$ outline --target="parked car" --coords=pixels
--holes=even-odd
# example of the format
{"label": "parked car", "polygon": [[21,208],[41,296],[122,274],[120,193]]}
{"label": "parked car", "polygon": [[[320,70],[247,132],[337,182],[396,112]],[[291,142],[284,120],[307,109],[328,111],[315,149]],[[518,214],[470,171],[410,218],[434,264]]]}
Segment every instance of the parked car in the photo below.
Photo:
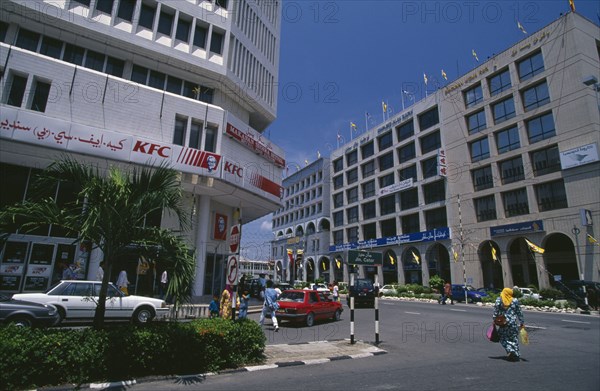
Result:
{"label": "parked car", "polygon": [[381,287],[379,291],[380,296],[391,295],[395,295],[397,292],[396,287],[393,285],[385,285]]}
{"label": "parked car", "polygon": [[378,288],[375,287],[370,279],[364,278],[358,278],[354,280],[354,285],[349,285],[348,288],[347,303],[350,307],[350,298],[354,296],[354,301],[356,306],[365,305],[370,307],[374,307],[375,298],[378,293]]}
{"label": "parked car", "polygon": [[[100,281],[62,280],[43,293],[25,293],[13,295],[13,299],[22,300],[43,304],[50,304],[56,307],[60,317],[60,323],[64,320],[74,320],[91,321],[94,317],[101,285]],[[107,292],[105,318],[109,320],[122,319],[130,319],[137,323],[146,323],[157,317],[165,317],[170,310],[163,300],[141,296],[125,295],[110,282]]]}
{"label": "parked car", "polygon": [[290,283],[284,282],[277,282],[279,283],[275,283],[275,286],[281,290],[283,292],[287,290],[293,289],[293,288]]}
{"label": "parked car", "polygon": [[525,288],[517,287],[518,289],[521,293],[523,298],[539,300],[543,299],[539,293],[535,293],[531,288]]}
{"label": "parked car", "polygon": [[[487,293],[476,290],[475,288],[469,285],[466,285],[467,302],[470,303],[481,302],[483,297],[488,297]],[[458,284],[452,284],[452,297],[454,301],[463,302],[465,301],[465,286]]]}
{"label": "parked car", "polygon": [[279,308],[276,313],[278,320],[284,320],[304,323],[309,327],[313,326],[316,320],[328,319],[332,319],[336,321],[340,320],[341,314],[343,310],[341,303],[332,300],[324,292],[320,292],[313,290],[299,290],[296,289],[283,292],[278,299]]}
{"label": "parked car", "polygon": [[0,323],[5,324],[13,324],[25,327],[31,327],[35,326],[44,327],[52,326],[58,323],[60,318],[56,307],[50,304],[41,304],[14,299],[4,295],[0,294]]}
{"label": "parked car", "polygon": [[478,288],[477,291],[480,292],[486,293],[487,295],[494,294],[498,295],[500,294],[502,290],[501,289],[493,288],[485,288],[481,287],[483,288]]}
{"label": "parked car", "polygon": [[303,289],[311,290],[315,290],[319,292],[331,293],[327,285],[322,283],[312,283],[307,287]]}

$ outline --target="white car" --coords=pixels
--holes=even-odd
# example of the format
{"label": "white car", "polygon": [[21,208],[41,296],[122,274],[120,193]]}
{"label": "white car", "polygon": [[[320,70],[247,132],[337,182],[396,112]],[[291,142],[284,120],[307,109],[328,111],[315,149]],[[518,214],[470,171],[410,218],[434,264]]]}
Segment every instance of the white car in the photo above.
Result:
{"label": "white car", "polygon": [[320,283],[311,283],[309,286],[304,288],[304,290],[315,290],[319,292],[330,293],[330,291],[326,284]]}
{"label": "white car", "polygon": [[380,295],[394,295],[397,293],[396,288],[394,285],[385,285],[381,287],[379,291]]}
{"label": "white car", "polygon": [[539,300],[542,298],[539,293],[537,293],[533,292],[533,290],[529,288],[517,288],[521,291],[523,299],[524,298],[530,298],[532,299]]}
{"label": "white car", "polygon": [[[94,317],[101,285],[100,281],[63,280],[43,293],[30,293],[14,294],[13,299],[45,304],[51,304],[56,307],[60,315],[60,321],[67,320],[78,320],[91,321]],[[127,297],[110,282],[107,291],[105,319],[109,320],[120,319],[130,319],[139,324],[148,322],[157,317],[165,317],[169,311],[165,301],[148,297],[131,295]]]}

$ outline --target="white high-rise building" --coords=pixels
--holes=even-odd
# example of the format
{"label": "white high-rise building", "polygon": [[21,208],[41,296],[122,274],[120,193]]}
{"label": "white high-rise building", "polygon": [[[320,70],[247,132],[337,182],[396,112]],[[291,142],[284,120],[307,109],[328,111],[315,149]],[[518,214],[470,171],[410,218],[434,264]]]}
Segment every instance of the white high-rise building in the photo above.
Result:
{"label": "white high-rise building", "polygon": [[[176,1],[136,0],[5,0],[0,3],[0,176],[2,183],[1,206],[27,199],[31,175],[64,154],[102,167],[117,163],[147,164],[167,162],[180,171],[187,205],[194,220],[193,229],[186,234],[198,260],[193,296],[209,294],[223,286],[223,266],[229,252],[228,230],[239,221],[247,222],[276,210],[280,202],[282,169],[285,165],[283,151],[263,136],[263,132],[276,117],[281,13],[281,2],[277,0],[180,0]],[[84,246],[76,247],[53,226],[30,235],[14,232],[0,253],[0,291],[43,291],[59,277],[63,263],[77,263],[81,278],[93,278],[103,255]],[[124,262],[132,280],[142,290],[151,290],[153,271],[137,275],[137,256],[133,253]],[[156,215],[146,223],[169,228],[178,226],[168,215]],[[73,196],[67,185],[52,189],[58,202]]]}

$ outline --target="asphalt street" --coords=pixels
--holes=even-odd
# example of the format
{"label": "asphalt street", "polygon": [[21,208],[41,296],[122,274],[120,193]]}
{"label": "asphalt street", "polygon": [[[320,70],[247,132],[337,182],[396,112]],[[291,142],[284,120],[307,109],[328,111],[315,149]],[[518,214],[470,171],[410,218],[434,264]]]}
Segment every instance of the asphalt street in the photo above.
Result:
{"label": "asphalt street", "polygon": [[[132,390],[343,390],[483,390],[497,389],[540,390],[600,390],[600,320],[598,316],[525,311],[525,319],[530,337],[530,345],[521,347],[522,361],[514,364],[505,360],[505,352],[500,345],[489,342],[485,337],[485,331],[491,322],[492,308],[461,304],[444,306],[428,303],[380,300],[380,343],[377,348],[384,350],[385,354],[314,363],[317,365],[286,366],[253,371],[229,372],[212,375],[153,381],[140,379],[137,384],[126,387]],[[340,322],[321,322],[310,328],[283,323],[278,333],[274,332],[267,320],[265,330],[268,345],[292,344],[326,341],[338,341],[350,338],[350,311],[346,308]],[[360,309],[355,312],[355,339],[364,344],[373,345],[375,341],[374,309]],[[318,350],[328,344],[310,344]],[[252,314],[251,318],[258,318],[258,314]],[[324,351],[323,356],[331,355]]]}

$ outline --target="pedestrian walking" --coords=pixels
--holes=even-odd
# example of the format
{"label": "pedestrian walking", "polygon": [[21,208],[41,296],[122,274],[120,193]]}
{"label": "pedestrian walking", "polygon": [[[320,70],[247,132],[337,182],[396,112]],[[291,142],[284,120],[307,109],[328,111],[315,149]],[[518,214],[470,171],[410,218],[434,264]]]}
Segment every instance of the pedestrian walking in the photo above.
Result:
{"label": "pedestrian walking", "polygon": [[239,314],[238,319],[244,319],[247,317],[247,313],[249,305],[249,294],[247,290],[244,290],[242,294],[241,293],[240,301]]}
{"label": "pedestrian walking", "polygon": [[494,323],[498,327],[498,331],[500,339],[500,343],[504,348],[508,354],[507,359],[510,361],[520,361],[519,340],[520,329],[525,329],[524,318],[518,300],[513,297],[513,289],[509,288],[504,288],[495,303],[493,315]]}
{"label": "pedestrian walking", "polygon": [[266,288],[264,294],[264,298],[265,298],[259,322],[261,326],[264,324],[264,320],[267,314],[271,314],[271,318],[275,332],[279,331],[278,323],[276,316],[276,312],[279,307],[277,300],[278,297],[277,292],[273,287],[273,283],[270,279],[266,283]]}
{"label": "pedestrian walking", "polygon": [[[221,295],[220,302],[220,316],[225,319],[232,319],[232,302],[233,290],[231,285],[227,284]],[[239,296],[237,299],[236,307],[239,308],[240,303],[239,302]]]}
{"label": "pedestrian walking", "polygon": [[121,270],[118,277],[116,284],[120,291],[121,290],[125,295],[129,295],[128,290],[128,286],[130,283],[128,280],[127,272],[125,270]]}
{"label": "pedestrian walking", "polygon": [[168,274],[166,270],[165,269],[161,275],[161,276],[159,288],[160,288],[159,294],[161,299],[163,299],[167,289],[168,279]]}
{"label": "pedestrian walking", "polygon": [[443,292],[442,300],[441,304],[445,305],[448,298],[449,300],[450,298],[451,305],[454,305],[452,294],[452,288],[450,282],[446,282],[443,288],[444,294]]}
{"label": "pedestrian walking", "polygon": [[334,281],[332,290],[333,300],[337,302],[338,300],[339,302],[339,289],[337,281]]}

